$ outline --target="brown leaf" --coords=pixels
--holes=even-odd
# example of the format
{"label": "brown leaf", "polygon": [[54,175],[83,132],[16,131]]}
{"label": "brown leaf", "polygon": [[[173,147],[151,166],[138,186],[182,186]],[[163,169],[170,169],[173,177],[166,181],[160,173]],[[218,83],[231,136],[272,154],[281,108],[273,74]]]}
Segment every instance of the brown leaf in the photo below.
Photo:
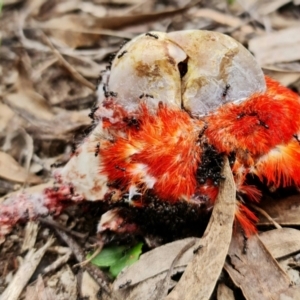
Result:
{"label": "brown leaf", "polygon": [[82,297],[91,300],[98,300],[98,299],[97,295],[100,289],[100,287],[97,283],[91,276],[87,271],[84,271],[81,278],[80,287]]}
{"label": "brown leaf", "polygon": [[36,238],[39,230],[39,225],[38,223],[33,221],[29,221],[26,225],[25,227],[24,234],[24,238],[21,249],[21,252],[24,253],[24,252],[33,248],[36,242]]}
{"label": "brown leaf", "polygon": [[166,298],[166,300],[185,299],[209,299],[213,291],[223,267],[230,243],[236,206],[236,194],[235,185],[230,167],[229,166],[228,159],[226,159],[224,170],[225,182],[221,185],[219,194],[216,201],[210,221],[206,230],[198,245],[198,249],[193,259],[188,265],[184,273],[179,282],[171,293]]}
{"label": "brown leaf", "polygon": [[19,297],[23,289],[26,285],[30,279],[37,267],[48,248],[53,244],[54,240],[53,238],[49,238],[46,244],[36,251],[35,249],[29,250],[25,257],[23,262],[14,276],[10,283],[1,296],[1,300],[15,300],[19,299]]}
{"label": "brown leaf", "polygon": [[37,280],[34,286],[28,286],[26,290],[26,296],[25,300],[52,300],[56,299],[53,297],[55,297],[45,286],[43,279],[41,275],[39,275]]}
{"label": "brown leaf", "polygon": [[[122,290],[119,290],[117,294],[117,299],[136,300],[148,300],[153,299],[152,296],[153,294],[154,296],[157,289],[157,285],[164,281],[165,279],[166,273],[162,273],[158,274],[153,277],[149,278],[130,288]],[[175,274],[178,272],[183,272],[184,269],[177,268]],[[102,299],[105,300],[110,300],[112,296],[107,296],[109,297]],[[174,285],[174,281],[173,283],[169,285],[169,288],[172,288]],[[153,298],[159,300],[163,298]],[[138,271],[141,272],[141,270]]]}
{"label": "brown leaf", "polygon": [[75,79],[80,83],[88,87],[92,90],[94,91],[96,90],[96,86],[95,86],[89,81],[82,76],[72,65],[68,63],[60,53],[53,45],[50,40],[46,35],[42,34],[41,35],[46,44],[50,47],[53,52],[53,53],[64,67],[72,76]]}
{"label": "brown leaf", "polygon": [[193,17],[198,18],[205,18],[212,19],[212,20],[221,24],[233,27],[238,27],[243,25],[243,23],[241,19],[237,17],[236,17],[223,13],[217,11],[212,9],[205,8],[203,9],[196,10],[192,15]]}
{"label": "brown leaf", "polygon": [[263,232],[259,234],[259,238],[270,252],[276,259],[289,255],[298,251],[300,251],[300,231],[293,228],[283,228],[279,229],[276,229]]}
{"label": "brown leaf", "polygon": [[96,19],[94,25],[95,28],[103,28],[116,29],[127,26],[148,22],[153,22],[163,18],[172,17],[178,14],[182,13],[189,8],[194,6],[201,1],[197,0],[190,0],[189,3],[182,7],[173,9],[166,9],[161,12],[154,12],[139,14],[132,15],[112,16],[105,17]]}
{"label": "brown leaf", "polygon": [[[176,256],[179,251],[189,243],[192,241],[196,242],[200,239],[196,238],[188,238],[179,240],[156,248],[142,255],[138,261],[123,272],[120,273],[120,274],[114,282],[114,289],[117,290],[126,282],[130,281],[129,287],[137,284],[143,281],[156,276],[163,273],[166,274]],[[176,273],[178,268],[185,267],[189,261],[193,258],[193,248],[185,252],[176,264],[174,269],[174,273]]]}
{"label": "brown leaf", "polygon": [[4,96],[4,102],[14,110],[27,118],[31,118],[50,121],[53,117],[53,114],[51,112],[51,107],[47,103],[45,99],[40,95],[32,90],[25,89],[18,92],[9,94]]}
{"label": "brown leaf", "polygon": [[235,298],[232,290],[224,284],[222,283],[218,285],[217,296],[217,300],[234,300]]}
{"label": "brown leaf", "polygon": [[298,60],[300,59],[300,34],[299,36],[300,27],[299,26],[290,28],[275,32],[269,33],[265,35],[253,38],[249,42],[249,50],[253,52],[256,58],[262,67],[263,65],[270,64],[280,62],[288,62]]}
{"label": "brown leaf", "polygon": [[286,18],[286,16],[285,15],[278,12],[274,12],[269,16],[270,18],[271,26],[274,28],[280,29],[284,29],[285,28],[299,26],[300,23],[299,18]]}
{"label": "brown leaf", "polygon": [[[261,208],[267,212],[275,221],[281,225],[285,225],[289,226],[294,225],[300,225],[300,195],[294,195],[289,197],[273,200],[275,199],[267,199],[260,204]],[[270,225],[271,223],[265,217],[261,216],[258,225]]]}
{"label": "brown leaf", "polygon": [[275,11],[279,8],[288,3],[292,1],[290,0],[267,0],[263,1],[257,1],[257,7],[258,13],[262,15],[266,15],[271,13]]}
{"label": "brown leaf", "polygon": [[25,168],[24,168],[18,164],[19,163],[13,159],[10,155],[4,152],[0,151],[0,177],[9,180],[20,183],[29,182],[27,183],[36,184],[41,183],[42,181],[39,177],[33,174],[28,173]]}
{"label": "brown leaf", "polygon": [[48,283],[47,292],[53,295],[55,295],[55,299],[76,299],[77,297],[77,280],[74,274],[71,269],[68,265],[66,265],[60,270],[54,274],[48,279]]}
{"label": "brown leaf", "polygon": [[70,139],[73,135],[73,131],[80,127],[91,123],[87,111],[69,111],[57,109],[54,111],[45,98],[34,90],[32,83],[29,79],[30,75],[26,67],[24,60],[20,60],[18,67],[19,71],[19,76],[15,86],[17,91],[4,95],[3,100],[6,105],[10,107],[13,111],[18,113],[22,118],[29,122],[26,126],[26,131],[31,133],[35,138],[54,139]]}
{"label": "brown leaf", "polygon": [[3,96],[4,103],[11,107],[13,111],[17,112],[22,115],[26,119],[28,119],[32,121],[35,120],[49,121],[53,119],[54,115],[51,107],[48,103],[45,98],[36,92],[33,88],[33,84],[30,79],[31,75],[29,71],[28,60],[26,56],[19,60],[17,68],[18,68],[18,76],[17,80],[15,84],[15,89],[12,93],[8,93]]}
{"label": "brown leaf", "polygon": [[266,68],[264,68],[265,74],[278,81],[283,85],[286,86],[288,86],[300,79],[300,72],[285,71],[279,70],[280,69],[275,67],[277,66],[269,66]]}
{"label": "brown leaf", "polygon": [[11,120],[14,115],[14,112],[6,105],[2,103],[0,103],[0,132],[2,132],[8,124],[10,120]]}
{"label": "brown leaf", "polygon": [[[53,187],[54,181],[55,180],[50,180],[49,182],[40,184],[27,188],[26,187],[26,192],[29,194],[37,193],[41,193],[43,192],[45,188]],[[0,198],[0,203],[1,203],[8,198],[12,198],[12,196],[16,195],[21,192],[20,191],[20,190],[16,191],[15,191],[8,194],[3,197]]]}
{"label": "brown leaf", "polygon": [[240,232],[236,232],[233,237],[228,254],[228,261],[225,265],[225,269],[237,287],[238,286],[243,292],[245,298],[250,300],[255,299],[265,300],[274,299],[279,299],[280,294],[289,288],[290,281],[287,275],[280,267],[277,262],[272,256],[257,236],[255,235],[250,238],[246,241],[247,245],[247,252],[244,251],[245,243],[244,237]]}

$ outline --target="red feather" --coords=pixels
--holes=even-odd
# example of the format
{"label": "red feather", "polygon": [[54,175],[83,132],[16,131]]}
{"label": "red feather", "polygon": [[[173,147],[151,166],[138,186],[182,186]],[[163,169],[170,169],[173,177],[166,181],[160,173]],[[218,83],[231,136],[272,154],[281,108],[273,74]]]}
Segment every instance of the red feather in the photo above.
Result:
{"label": "red feather", "polygon": [[[103,171],[108,177],[110,181],[115,181],[119,182],[127,188],[134,187],[140,190],[153,189],[154,192],[160,199],[175,202],[184,199],[189,200],[196,191],[197,187],[196,174],[196,170],[200,161],[201,153],[201,149],[199,145],[199,132],[203,129],[204,122],[199,120],[193,119],[184,111],[169,109],[165,106],[161,105],[158,109],[156,114],[151,113],[147,108],[146,105],[142,105],[138,117],[138,129],[134,126],[126,126],[121,135],[120,131],[112,143],[107,143],[101,150],[101,156],[103,167]],[[111,124],[112,128],[117,125]]]}

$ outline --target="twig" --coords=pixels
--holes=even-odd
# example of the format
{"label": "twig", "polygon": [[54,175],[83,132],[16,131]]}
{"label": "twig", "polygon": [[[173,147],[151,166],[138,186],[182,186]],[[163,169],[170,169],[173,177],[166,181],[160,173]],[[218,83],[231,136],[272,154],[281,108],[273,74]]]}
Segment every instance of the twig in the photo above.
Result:
{"label": "twig", "polygon": [[[82,268],[86,269],[89,273],[108,295],[111,295],[111,290],[108,284],[109,281],[107,276],[96,266],[89,263]],[[75,240],[68,235],[63,231],[59,229],[55,228],[56,233],[60,236],[69,247],[72,251],[74,255],[78,262],[82,262],[85,260],[85,256],[84,252],[80,246],[75,242]]]}
{"label": "twig", "polygon": [[259,207],[253,204],[251,204],[249,205],[262,215],[267,218],[267,220],[271,222],[274,226],[276,229],[280,229],[283,227],[275,221],[266,211]]}
{"label": "twig", "polygon": [[72,65],[68,63],[60,53],[53,45],[50,40],[44,33],[45,32],[40,31],[41,36],[43,40],[51,49],[53,53],[58,59],[61,64],[67,69],[74,78],[82,84],[94,91],[96,90],[96,86],[82,76]]}
{"label": "twig", "polygon": [[105,244],[101,241],[97,243],[98,245],[98,246],[95,252],[87,259],[79,263],[74,265],[73,267],[77,267],[78,266],[83,267],[93,260],[102,250],[104,245]]}
{"label": "twig", "polygon": [[65,254],[64,255],[59,257],[52,263],[46,267],[44,269],[42,272],[43,275],[45,275],[49,273],[54,271],[66,263],[70,258],[72,254],[72,252],[69,248],[69,251]]}
{"label": "twig", "polygon": [[162,299],[166,296],[168,291],[169,285],[170,280],[172,272],[175,266],[184,253],[188,250],[194,245],[196,241],[194,240],[192,241],[191,241],[182,248],[178,253],[174,259],[165,277],[161,282],[157,289],[154,293],[151,298],[151,300]]}
{"label": "twig", "polygon": [[51,219],[47,218],[38,218],[39,222],[47,226],[49,226],[55,229],[59,229],[68,233],[73,236],[81,239],[85,239],[87,238],[87,234],[81,233],[71,230],[70,229],[65,227],[61,225],[57,222]]}
{"label": "twig", "polygon": [[2,294],[0,300],[15,300],[19,299],[19,297],[22,291],[27,284],[37,267],[48,248],[53,244],[54,240],[51,236],[45,245],[38,250],[30,249],[26,255],[22,264],[16,273],[8,286]]}

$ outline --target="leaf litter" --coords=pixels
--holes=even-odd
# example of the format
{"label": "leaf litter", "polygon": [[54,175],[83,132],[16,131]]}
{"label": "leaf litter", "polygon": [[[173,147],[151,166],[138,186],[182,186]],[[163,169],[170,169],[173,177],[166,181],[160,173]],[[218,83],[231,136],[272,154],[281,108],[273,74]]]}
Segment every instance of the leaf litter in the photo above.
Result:
{"label": "leaf litter", "polygon": [[[108,63],[109,55],[117,50],[123,39],[129,39],[139,33],[164,28],[169,31],[187,29],[209,29],[227,33],[249,47],[266,71],[280,81],[300,91],[299,56],[295,50],[299,21],[295,15],[300,12],[297,1],[270,1],[262,4],[257,1],[245,1],[242,7],[236,0],[230,5],[224,1],[185,1],[183,6],[180,1],[150,1],[142,2],[135,0],[101,1],[23,1],[4,1],[0,20],[1,34],[0,63],[0,191],[3,196],[26,185],[37,185],[30,188],[42,191],[45,185],[52,186],[47,160],[59,158],[55,163],[65,163],[74,143],[80,141],[79,131],[89,131],[90,121],[87,115],[96,100],[94,89],[101,70]],[[254,237],[246,242],[247,250],[244,255],[245,240],[236,227],[231,241],[232,221],[226,221],[222,227],[216,226],[222,216],[218,214],[211,222],[203,238],[188,238],[158,247],[142,255],[139,261],[120,274],[113,284],[114,289],[132,299],[150,299],[162,285],[163,294],[173,289],[167,299],[191,299],[195,296],[214,299],[240,299],[239,288],[243,293],[244,299],[260,299],[281,293],[281,299],[299,299],[299,289],[297,285],[290,287],[291,280],[285,275],[293,276],[292,282],[299,281],[296,257],[300,250],[298,240],[300,222],[298,209],[299,195],[280,195],[279,199],[266,199],[261,206],[279,225],[295,227],[270,230],[272,223],[262,216],[260,222],[262,231],[260,238]],[[67,267],[85,259],[84,250],[90,249],[97,240],[94,231],[94,223],[88,226],[85,214],[74,208],[67,212],[67,231],[89,233],[89,238],[75,243],[63,232],[59,232],[77,258],[66,257],[62,268],[51,276],[41,275],[30,278],[41,259],[41,264],[48,265],[46,257],[52,252],[47,250],[52,242],[59,246],[59,241],[53,241],[49,232],[55,232],[54,227],[42,225],[37,229],[37,239],[29,242],[29,249],[22,254],[25,237],[32,231],[19,226],[0,247],[0,299],[41,299],[47,295],[48,299],[74,298],[78,288],[73,283],[83,277],[79,294],[83,296],[87,293],[85,287],[91,285],[94,291],[90,299],[95,299],[100,288],[112,292],[100,279],[102,275],[93,267],[87,267],[94,278],[87,276],[85,271]],[[193,246],[176,259],[180,252],[190,241],[202,246],[194,255],[193,250],[198,247]],[[40,162],[37,174],[30,173],[29,168],[36,161]],[[31,143],[19,142],[28,134],[33,142],[30,149],[25,147]],[[230,205],[222,207],[222,214],[231,214]],[[246,270],[251,274],[240,280],[240,273]],[[117,294],[113,296],[101,292],[102,298],[113,299]],[[181,273],[188,266],[178,283],[175,274]],[[23,257],[23,264],[18,266],[16,256]],[[60,292],[70,285],[70,295]],[[288,259],[281,269],[275,259],[281,262]],[[58,283],[59,277],[70,281]],[[261,286],[270,288],[261,293]],[[253,260],[251,252],[259,255]],[[151,266],[160,261],[157,269]],[[170,274],[166,273],[175,261]],[[227,263],[222,271],[227,252]],[[62,258],[64,254],[57,254],[57,259]],[[288,272],[293,264],[293,274]],[[31,263],[30,273],[26,264]],[[219,211],[216,205],[214,213]],[[11,292],[12,284],[16,288]]]}

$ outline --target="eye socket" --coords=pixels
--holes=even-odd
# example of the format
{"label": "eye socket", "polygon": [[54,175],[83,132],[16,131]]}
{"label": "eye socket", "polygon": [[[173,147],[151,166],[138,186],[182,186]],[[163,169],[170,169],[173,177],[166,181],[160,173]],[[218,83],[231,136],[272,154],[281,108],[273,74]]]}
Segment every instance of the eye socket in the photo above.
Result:
{"label": "eye socket", "polygon": [[187,57],[184,61],[180,62],[179,62],[177,66],[180,74],[180,77],[183,78],[186,74],[188,70],[188,59]]}

